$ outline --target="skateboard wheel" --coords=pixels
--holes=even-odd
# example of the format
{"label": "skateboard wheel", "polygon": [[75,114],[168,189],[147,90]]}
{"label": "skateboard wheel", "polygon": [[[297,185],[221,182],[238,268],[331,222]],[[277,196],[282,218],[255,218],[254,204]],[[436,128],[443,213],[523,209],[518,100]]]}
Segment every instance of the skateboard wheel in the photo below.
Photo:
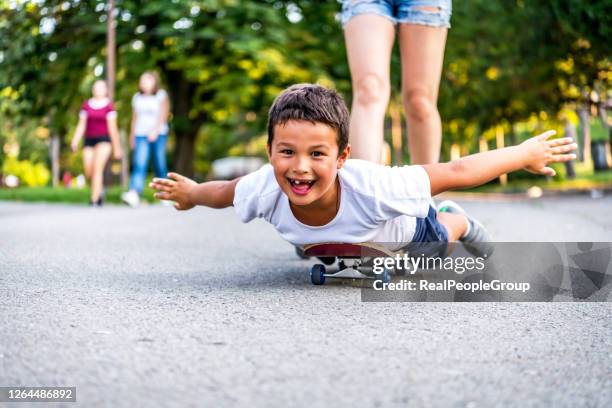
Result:
{"label": "skateboard wheel", "polygon": [[314,264],[310,271],[310,276],[312,284],[317,285],[323,285],[325,281],[325,269],[324,265],[320,264]]}

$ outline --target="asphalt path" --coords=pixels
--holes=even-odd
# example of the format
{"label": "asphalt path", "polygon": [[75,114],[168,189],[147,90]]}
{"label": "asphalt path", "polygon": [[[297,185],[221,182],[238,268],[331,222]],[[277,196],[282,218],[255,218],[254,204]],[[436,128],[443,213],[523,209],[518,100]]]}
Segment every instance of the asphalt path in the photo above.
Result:
{"label": "asphalt path", "polygon": [[[135,210],[116,205],[98,209],[79,206],[1,202],[0,207],[0,386],[76,386],[78,403],[38,403],[31,406],[136,407],[209,407],[238,406],[261,407],[449,406],[458,407],[512,406],[529,407],[612,407],[612,303],[363,303],[358,288],[346,283],[312,287],[307,272],[312,262],[300,260],[272,228],[260,220],[242,225],[231,209],[217,210],[199,208],[181,214],[169,207],[151,206]],[[486,224],[498,241],[612,241],[612,197],[593,199],[584,196],[520,201],[463,201],[464,207]]]}

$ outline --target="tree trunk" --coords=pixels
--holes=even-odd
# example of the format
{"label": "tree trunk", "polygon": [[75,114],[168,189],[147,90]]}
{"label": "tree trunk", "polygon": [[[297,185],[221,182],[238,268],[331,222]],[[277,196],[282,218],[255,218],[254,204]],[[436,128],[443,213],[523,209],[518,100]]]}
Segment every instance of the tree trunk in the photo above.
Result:
{"label": "tree trunk", "polygon": [[190,108],[193,102],[194,94],[197,84],[189,82],[182,71],[168,70],[165,65],[161,67],[167,79],[172,113],[172,125],[176,139],[175,148],[173,155],[173,164],[172,168],[177,172],[188,177],[193,177],[194,173],[193,167],[195,143],[198,132],[205,119],[204,115],[200,114],[194,118],[189,117]]}
{"label": "tree trunk", "polygon": [[60,183],[60,169],[59,165],[60,157],[60,136],[54,133],[51,138],[50,149],[51,168],[52,180],[52,187],[58,187]]}
{"label": "tree trunk", "polygon": [[[608,115],[607,110],[612,108],[612,99],[607,98],[603,93],[600,93],[601,102],[598,108],[598,115],[601,122],[608,135],[608,140],[606,152],[608,159],[612,158],[612,127],[608,123]],[[609,160],[609,161],[612,166],[612,161]]]}
{"label": "tree trunk", "polygon": [[107,33],[106,52],[107,56],[106,63],[106,76],[108,91],[108,96],[111,101],[114,101],[115,90],[116,52],[116,38],[115,27],[114,0],[107,0]]}
{"label": "tree trunk", "polygon": [[[568,119],[566,117],[564,128],[564,137],[570,137],[574,140],[578,139],[577,138],[575,125]],[[565,162],[566,174],[568,179],[575,179],[576,175],[573,163],[573,159],[569,161]]]}
{"label": "tree trunk", "polygon": [[120,183],[123,189],[127,189],[129,186],[129,172],[130,148],[128,140],[125,131],[122,130],[119,132],[120,136],[120,142],[122,149],[123,154],[121,160],[120,159],[121,165]]}
{"label": "tree trunk", "polygon": [[580,105],[577,109],[577,113],[579,118],[580,124],[580,131],[578,141],[579,146],[578,153],[578,160],[584,162],[590,160],[590,135],[589,114],[588,103]]}
{"label": "tree trunk", "polygon": [[[505,137],[503,129],[501,126],[497,126],[496,129],[496,147],[497,149],[501,149],[505,147]],[[508,180],[508,175],[506,174],[502,174],[499,178],[500,183],[503,187],[507,184]]]}
{"label": "tree trunk", "polygon": [[174,165],[175,171],[190,178],[194,176],[193,164],[194,158],[195,142],[197,134],[197,131],[193,132],[176,133],[176,145],[174,153]]}
{"label": "tree trunk", "polygon": [[515,128],[515,124],[512,124],[510,127],[509,137],[510,139],[510,144],[513,146],[515,146],[519,144],[517,133]]}

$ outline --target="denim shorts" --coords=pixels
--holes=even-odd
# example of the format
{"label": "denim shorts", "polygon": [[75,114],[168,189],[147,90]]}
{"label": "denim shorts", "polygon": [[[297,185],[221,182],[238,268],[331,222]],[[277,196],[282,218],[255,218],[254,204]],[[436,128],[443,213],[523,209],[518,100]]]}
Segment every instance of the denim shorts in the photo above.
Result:
{"label": "denim shorts", "polygon": [[445,256],[448,248],[448,232],[445,226],[440,223],[437,219],[437,212],[434,208],[430,206],[426,218],[416,218],[416,227],[412,242],[402,249],[412,253],[422,253],[428,256]]}
{"label": "denim shorts", "polygon": [[[344,27],[352,17],[363,14],[375,14],[387,18],[395,24],[413,24],[445,28],[450,28],[450,21],[452,10],[452,0],[341,0],[342,4],[341,22]],[[431,11],[420,9],[434,7],[438,11]]]}

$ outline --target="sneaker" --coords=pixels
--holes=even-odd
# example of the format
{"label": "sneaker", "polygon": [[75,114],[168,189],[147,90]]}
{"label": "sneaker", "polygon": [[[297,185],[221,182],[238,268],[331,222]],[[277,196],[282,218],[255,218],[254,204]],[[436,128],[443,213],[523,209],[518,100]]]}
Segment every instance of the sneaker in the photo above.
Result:
{"label": "sneaker", "polygon": [[492,244],[492,240],[490,235],[484,226],[478,221],[468,215],[463,208],[453,201],[446,200],[438,204],[439,212],[444,212],[464,215],[467,219],[469,224],[469,230],[459,239],[467,250],[474,255],[482,257],[489,257],[493,252],[494,248]]}
{"label": "sneaker", "polygon": [[129,191],[122,193],[121,196],[122,201],[129,205],[130,207],[135,208],[139,206],[140,202],[140,198],[138,193],[134,190],[129,190]]}
{"label": "sneaker", "polygon": [[89,203],[89,207],[94,208],[101,208],[102,206],[101,202],[100,204],[100,199],[99,199],[95,202],[93,202],[90,198]]}

